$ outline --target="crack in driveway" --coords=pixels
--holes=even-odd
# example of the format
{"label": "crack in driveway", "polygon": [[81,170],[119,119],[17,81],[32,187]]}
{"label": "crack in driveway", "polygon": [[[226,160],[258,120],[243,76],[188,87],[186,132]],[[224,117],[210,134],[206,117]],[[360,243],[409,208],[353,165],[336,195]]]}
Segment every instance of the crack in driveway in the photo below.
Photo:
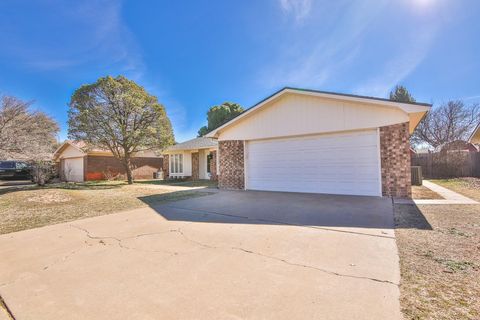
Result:
{"label": "crack in driveway", "polygon": [[363,276],[357,276],[349,274],[344,274],[330,270],[321,268],[315,266],[292,262],[282,258],[266,255],[262,253],[253,251],[239,247],[229,247],[215,246],[192,239],[185,234],[180,228],[167,230],[167,231],[147,233],[137,235],[125,238],[118,238],[110,236],[101,237],[99,236],[92,236],[88,230],[77,226],[70,225],[70,226],[78,229],[84,231],[87,236],[92,239],[112,239],[116,240],[121,248],[146,252],[155,252],[172,253],[167,251],[141,250],[131,247],[123,246],[122,241],[124,240],[148,236],[169,233],[178,233],[186,240],[201,247],[209,249],[229,249],[243,252],[244,253],[255,255],[274,260],[293,266],[311,269],[335,276],[343,277],[366,280],[399,286],[399,284],[388,280],[384,280],[376,278]]}

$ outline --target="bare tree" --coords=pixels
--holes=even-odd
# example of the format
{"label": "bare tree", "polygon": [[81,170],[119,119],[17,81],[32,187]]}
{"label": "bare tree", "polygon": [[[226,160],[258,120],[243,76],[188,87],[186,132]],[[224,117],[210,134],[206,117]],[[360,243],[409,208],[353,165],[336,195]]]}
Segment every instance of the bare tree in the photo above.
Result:
{"label": "bare tree", "polygon": [[17,98],[9,96],[3,96],[0,102],[0,159],[6,159],[25,160],[33,164],[32,174],[38,184],[44,184],[53,173],[52,165],[50,162],[57,143],[56,138],[59,128],[57,122],[43,112],[30,110],[31,102],[25,102]]}
{"label": "bare tree", "polygon": [[420,123],[412,136],[411,141],[416,144],[427,144],[435,148],[441,145],[458,140],[466,140],[473,129],[480,121],[480,104],[466,105],[459,99],[454,101],[450,101],[431,110]]}
{"label": "bare tree", "polygon": [[9,96],[1,97],[0,110],[0,159],[37,160],[50,160],[56,145],[56,136],[59,130],[58,124],[50,117],[44,113],[39,111],[30,110],[31,102],[25,102],[17,98]]}

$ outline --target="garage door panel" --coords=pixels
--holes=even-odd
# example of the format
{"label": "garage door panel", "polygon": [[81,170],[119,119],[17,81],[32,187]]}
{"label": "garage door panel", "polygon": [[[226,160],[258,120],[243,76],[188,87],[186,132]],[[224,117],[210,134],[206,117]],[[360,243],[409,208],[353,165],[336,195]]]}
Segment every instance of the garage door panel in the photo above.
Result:
{"label": "garage door panel", "polygon": [[380,195],[378,134],[376,130],[360,132],[270,140],[247,142],[247,188],[257,190],[286,191],[343,194]]}
{"label": "garage door panel", "polygon": [[63,167],[65,179],[68,181],[75,182],[83,182],[84,180],[84,159],[82,158],[69,158],[64,160],[64,169]]}

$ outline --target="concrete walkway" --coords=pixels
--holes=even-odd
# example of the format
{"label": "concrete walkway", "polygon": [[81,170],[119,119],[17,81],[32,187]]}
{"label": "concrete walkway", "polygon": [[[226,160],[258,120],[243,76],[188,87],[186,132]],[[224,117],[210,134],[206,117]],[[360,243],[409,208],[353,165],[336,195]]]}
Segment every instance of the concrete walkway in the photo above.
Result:
{"label": "concrete walkway", "polygon": [[0,236],[0,293],[16,318],[41,320],[52,319],[252,319],[318,319],[401,320],[399,298],[399,264],[393,224],[393,210],[391,200],[386,198],[295,194],[260,192],[233,192],[221,191],[215,194],[141,209],[39,228]]}
{"label": "concrete walkway", "polygon": [[432,182],[427,180],[423,180],[423,186],[435,192],[445,199],[416,199],[412,200],[408,199],[396,199],[394,203],[405,203],[412,204],[410,203],[421,204],[425,204],[429,205],[434,204],[446,205],[451,204],[480,204],[474,200],[453,191],[444,187],[438,185]]}

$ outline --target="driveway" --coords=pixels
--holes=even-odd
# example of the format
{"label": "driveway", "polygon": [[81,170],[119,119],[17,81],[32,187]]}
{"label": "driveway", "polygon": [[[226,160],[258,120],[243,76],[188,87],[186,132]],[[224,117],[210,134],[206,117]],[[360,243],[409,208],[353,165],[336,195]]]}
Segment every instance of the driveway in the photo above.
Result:
{"label": "driveway", "polygon": [[399,303],[399,267],[393,227],[393,213],[391,200],[382,198],[263,192],[243,192],[221,191],[212,195],[164,204],[159,206],[93,218],[0,236],[0,293],[16,319],[332,319],[401,319]]}

